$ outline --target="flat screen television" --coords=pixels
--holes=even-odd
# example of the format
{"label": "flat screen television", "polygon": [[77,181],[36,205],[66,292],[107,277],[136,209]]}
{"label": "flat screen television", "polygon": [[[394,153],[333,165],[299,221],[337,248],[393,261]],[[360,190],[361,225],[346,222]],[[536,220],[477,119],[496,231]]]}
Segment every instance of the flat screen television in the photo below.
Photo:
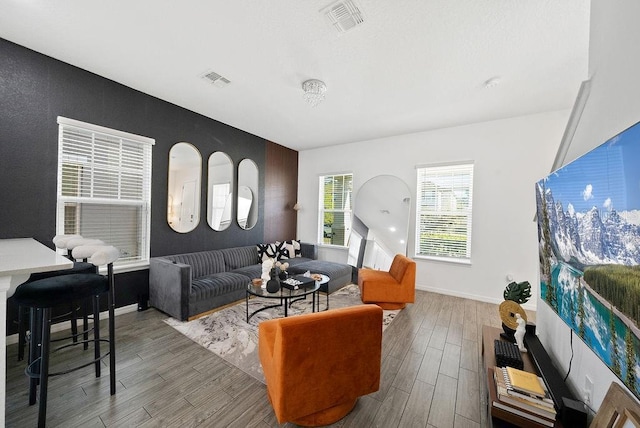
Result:
{"label": "flat screen television", "polygon": [[621,380],[636,396],[640,398],[639,331],[640,313],[640,121],[599,146],[536,183],[537,217],[538,226],[541,298]]}

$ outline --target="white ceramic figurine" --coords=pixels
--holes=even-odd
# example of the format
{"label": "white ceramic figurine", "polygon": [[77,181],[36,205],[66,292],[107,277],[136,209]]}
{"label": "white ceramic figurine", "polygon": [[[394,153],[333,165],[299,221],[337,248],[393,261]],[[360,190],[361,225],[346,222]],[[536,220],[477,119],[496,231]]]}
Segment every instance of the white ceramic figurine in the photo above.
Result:
{"label": "white ceramic figurine", "polygon": [[523,341],[525,333],[526,327],[525,328],[526,322],[521,315],[516,313],[515,315],[518,326],[517,327],[514,335],[519,349],[522,352],[528,352],[524,346],[524,341]]}
{"label": "white ceramic figurine", "polygon": [[272,259],[268,259],[262,262],[262,268],[261,279],[263,280],[262,284],[262,288],[266,288],[266,284],[267,282],[270,278],[270,271],[274,265],[274,260]]}

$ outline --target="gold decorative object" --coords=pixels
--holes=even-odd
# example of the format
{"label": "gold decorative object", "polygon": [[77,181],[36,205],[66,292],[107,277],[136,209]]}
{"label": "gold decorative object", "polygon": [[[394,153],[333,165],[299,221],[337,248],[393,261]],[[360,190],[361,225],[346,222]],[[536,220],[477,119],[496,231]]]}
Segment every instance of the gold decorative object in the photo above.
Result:
{"label": "gold decorative object", "polygon": [[517,320],[515,315],[518,314],[527,322],[527,318],[525,310],[517,302],[510,300],[504,300],[499,306],[499,311],[500,317],[504,325],[511,329],[515,330],[518,326]]}

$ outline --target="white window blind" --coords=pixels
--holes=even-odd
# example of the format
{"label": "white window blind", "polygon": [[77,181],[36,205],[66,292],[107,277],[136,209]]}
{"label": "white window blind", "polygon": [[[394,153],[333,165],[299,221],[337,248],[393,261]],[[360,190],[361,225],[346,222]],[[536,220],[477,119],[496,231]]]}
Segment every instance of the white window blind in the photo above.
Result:
{"label": "white window blind", "polygon": [[57,204],[57,234],[79,234],[86,238],[100,239],[122,251],[117,266],[145,262],[149,259],[151,167],[151,149],[155,140],[66,118],[58,117],[59,130]]}
{"label": "white window blind", "polygon": [[421,167],[417,168],[417,200],[416,255],[429,257],[451,259],[463,262],[471,261],[472,206],[473,184],[473,163],[456,164]]}
{"label": "white window blind", "polygon": [[341,174],[339,175],[328,175],[320,177],[320,188],[319,192],[320,198],[319,205],[320,209],[319,218],[319,243],[335,245],[346,246],[348,241],[351,228],[352,194],[353,174]]}

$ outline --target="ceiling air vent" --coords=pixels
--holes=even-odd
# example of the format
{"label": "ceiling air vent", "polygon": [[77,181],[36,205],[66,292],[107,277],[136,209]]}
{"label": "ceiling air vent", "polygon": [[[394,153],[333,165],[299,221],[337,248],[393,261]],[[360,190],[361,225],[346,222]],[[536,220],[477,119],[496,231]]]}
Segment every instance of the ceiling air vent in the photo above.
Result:
{"label": "ceiling air vent", "polygon": [[211,71],[204,73],[201,77],[206,80],[210,83],[218,87],[223,87],[230,83],[230,80],[227,79],[223,77],[217,73],[212,71]]}
{"label": "ceiling air vent", "polygon": [[341,0],[334,3],[322,10],[329,22],[338,32],[343,33],[348,31],[363,23],[364,23],[364,17],[359,7],[351,0]]}

